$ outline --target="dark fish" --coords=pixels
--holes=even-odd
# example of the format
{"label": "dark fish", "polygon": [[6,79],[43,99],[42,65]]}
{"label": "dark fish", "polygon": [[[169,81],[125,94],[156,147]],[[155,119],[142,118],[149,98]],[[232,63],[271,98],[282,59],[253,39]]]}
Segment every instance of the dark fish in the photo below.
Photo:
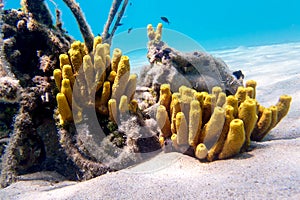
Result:
{"label": "dark fish", "polygon": [[131,1],[129,5],[132,6],[132,2]]}
{"label": "dark fish", "polygon": [[118,23],[117,26],[122,26],[124,24],[122,23]]}
{"label": "dark fish", "polygon": [[168,19],[169,18],[163,17],[160,18],[165,22],[169,24],[170,23]]}
{"label": "dark fish", "polygon": [[237,70],[239,71],[234,71],[233,74],[237,79],[241,79],[240,78],[244,79],[244,75],[241,70]]}
{"label": "dark fish", "polygon": [[133,28],[134,27],[132,27],[128,29],[128,33],[130,33]]}

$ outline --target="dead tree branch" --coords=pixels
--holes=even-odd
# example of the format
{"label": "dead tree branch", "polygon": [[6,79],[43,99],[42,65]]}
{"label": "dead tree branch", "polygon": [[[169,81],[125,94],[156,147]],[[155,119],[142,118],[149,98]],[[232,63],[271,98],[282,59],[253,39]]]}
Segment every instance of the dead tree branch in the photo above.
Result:
{"label": "dead tree branch", "polygon": [[90,28],[88,24],[85,19],[84,15],[80,8],[79,4],[74,0],[63,0],[65,3],[70,9],[74,15],[76,19],[80,29],[82,35],[84,39],[85,44],[89,52],[91,52],[93,48],[93,37],[94,37]]}
{"label": "dead tree branch", "polygon": [[110,10],[107,21],[105,25],[104,30],[102,34],[103,41],[110,44],[114,34],[117,29],[122,18],[128,3],[128,0],[124,0],[122,7],[119,13],[118,12],[117,18],[114,24],[112,31],[109,34],[109,30],[112,23],[123,0],[114,0],[114,1]]}

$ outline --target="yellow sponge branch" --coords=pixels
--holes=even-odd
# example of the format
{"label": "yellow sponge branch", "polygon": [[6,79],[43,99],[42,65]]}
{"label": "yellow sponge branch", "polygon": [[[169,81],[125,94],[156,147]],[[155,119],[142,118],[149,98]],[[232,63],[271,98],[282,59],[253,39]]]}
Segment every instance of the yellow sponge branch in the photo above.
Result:
{"label": "yellow sponge branch", "polygon": [[216,107],[210,119],[206,125],[205,125],[201,134],[201,138],[200,142],[204,143],[209,150],[215,143],[218,139],[222,131],[224,125],[225,119],[225,111],[220,107]]}
{"label": "yellow sponge branch", "polygon": [[53,75],[55,82],[56,85],[60,92],[61,88],[62,75],[62,71],[60,69],[56,69],[53,71]]}
{"label": "yellow sponge branch", "polygon": [[253,130],[256,124],[258,117],[256,113],[257,113],[257,105],[255,100],[253,99],[247,99],[240,105],[239,109],[238,118],[242,120],[244,120],[243,121],[245,128],[246,139],[245,146],[246,150],[250,145],[250,137]]}
{"label": "yellow sponge branch", "polygon": [[116,75],[114,83],[112,87],[112,98],[116,99],[118,103],[118,101],[124,93],[124,92],[126,88],[127,84],[130,74],[130,67],[129,60],[128,56],[122,56],[118,66],[117,75]]}
{"label": "yellow sponge branch", "polygon": [[292,98],[291,96],[287,95],[284,95],[280,96],[278,103],[276,105],[278,111],[278,115],[277,124],[286,116],[289,110]]}
{"label": "yellow sponge branch", "polygon": [[187,145],[188,143],[188,129],[187,122],[185,116],[183,112],[178,112],[176,116],[176,122],[177,138],[177,144],[180,145]]}
{"label": "yellow sponge branch", "polygon": [[122,51],[118,48],[115,48],[113,52],[112,60],[111,65],[112,71],[113,71],[117,72],[118,66],[120,60],[122,55]]}
{"label": "yellow sponge branch", "polygon": [[207,157],[208,151],[205,145],[206,144],[201,143],[199,144],[198,144],[195,150],[195,154],[196,158],[201,159],[199,160],[204,159]]}
{"label": "yellow sponge branch", "polygon": [[202,122],[202,111],[200,106],[200,102],[198,100],[195,100],[191,101],[189,116],[189,145],[195,148],[198,143],[201,132]]}
{"label": "yellow sponge branch", "polygon": [[56,97],[56,98],[58,105],[58,109],[60,116],[60,123],[61,125],[65,124],[65,122],[73,120],[72,113],[71,109],[67,101],[67,100],[66,96],[62,93],[58,93]]}
{"label": "yellow sponge branch", "polygon": [[251,98],[255,99],[256,97],[256,90],[257,82],[253,80],[248,80],[246,83],[246,87],[250,87],[253,88],[253,97]]}
{"label": "yellow sponge branch", "polygon": [[229,131],[225,142],[222,150],[218,157],[220,159],[224,159],[229,158],[239,153],[241,148],[243,145],[245,141],[245,134],[243,121],[239,119],[235,119],[231,121]]}
{"label": "yellow sponge branch", "polygon": [[171,130],[171,126],[170,121],[166,108],[162,105],[160,105],[157,110],[156,117],[157,122],[158,126],[161,131],[161,136],[165,138],[168,137],[170,137],[172,135]]}
{"label": "yellow sponge branch", "polygon": [[259,141],[267,134],[267,130],[268,130],[271,124],[272,120],[272,113],[271,109],[265,108],[262,114],[262,115],[256,125],[256,126],[251,134],[251,139],[255,141]]}

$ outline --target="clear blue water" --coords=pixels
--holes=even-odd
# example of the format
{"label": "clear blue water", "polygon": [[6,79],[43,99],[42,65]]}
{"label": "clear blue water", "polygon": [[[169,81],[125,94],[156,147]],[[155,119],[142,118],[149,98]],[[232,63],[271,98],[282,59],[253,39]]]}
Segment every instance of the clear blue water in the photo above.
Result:
{"label": "clear blue water", "polygon": [[[188,51],[201,50],[213,52],[217,50],[248,48],[250,46],[257,46],[300,41],[300,1],[298,0],[260,0],[245,1],[235,0],[223,0],[201,1],[197,0],[175,1],[147,0],[129,0],[130,4],[127,8],[122,20],[123,25],[119,27],[113,41],[112,48],[118,47],[122,50],[124,54],[130,56],[132,72],[139,73],[141,67],[148,63],[146,56],[147,37],[146,32],[146,27],[150,22],[153,26],[162,21],[160,17],[165,16],[169,19],[170,24],[164,23],[163,40],[176,49],[183,51]],[[76,0],[85,14],[85,16],[92,29],[94,35],[101,34],[112,2],[112,0],[100,1],[92,1]],[[64,4],[62,0],[45,0],[53,14],[56,7],[62,10],[63,27],[75,38],[82,41],[82,37],[72,14]],[[5,8],[20,8],[19,0],[4,0],[5,4]],[[133,26],[133,30],[128,35],[127,30]]]}
{"label": "clear blue water", "polygon": [[[150,22],[154,25],[161,21],[160,16],[166,16],[171,23],[168,25],[164,23],[165,27],[187,35],[195,40],[206,49],[209,50],[232,48],[240,46],[255,46],[268,44],[281,43],[300,41],[300,0],[289,0],[285,1],[279,0],[254,0],[250,1],[232,0],[214,0],[206,1],[192,0],[178,1],[144,0],[130,0],[131,6],[127,7],[125,14],[122,20],[123,26],[119,27],[118,33],[124,32],[131,27],[135,29],[140,28],[145,28]],[[98,1],[92,0],[88,1],[84,0],[76,0],[80,5],[95,35],[101,34],[109,11],[112,0]],[[82,40],[79,30],[73,17],[69,10],[64,4],[62,0],[45,0],[53,13],[56,5],[61,10],[65,28],[77,39]],[[6,8],[20,8],[19,0],[4,0]]]}

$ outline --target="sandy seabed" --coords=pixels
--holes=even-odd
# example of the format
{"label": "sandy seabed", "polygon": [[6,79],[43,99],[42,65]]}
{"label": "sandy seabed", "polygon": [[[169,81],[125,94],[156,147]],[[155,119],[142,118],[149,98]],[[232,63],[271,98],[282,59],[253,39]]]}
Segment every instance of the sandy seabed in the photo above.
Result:
{"label": "sandy seabed", "polygon": [[83,182],[60,181],[64,178],[53,172],[43,172],[22,176],[20,181],[0,191],[0,199],[121,199],[244,199],[300,199],[300,55],[300,43],[292,43],[268,46],[252,47],[243,47],[235,49],[211,52],[215,56],[222,58],[233,70],[241,69],[245,75],[246,80],[253,79],[257,81],[257,99],[265,107],[276,104],[280,95],[285,94],[291,95],[293,99],[289,113],[269,134],[262,142],[252,142],[252,151],[238,155],[234,158],[207,163],[202,163],[194,158],[177,153],[162,153],[152,159],[138,165],[117,172],[111,173]]}

